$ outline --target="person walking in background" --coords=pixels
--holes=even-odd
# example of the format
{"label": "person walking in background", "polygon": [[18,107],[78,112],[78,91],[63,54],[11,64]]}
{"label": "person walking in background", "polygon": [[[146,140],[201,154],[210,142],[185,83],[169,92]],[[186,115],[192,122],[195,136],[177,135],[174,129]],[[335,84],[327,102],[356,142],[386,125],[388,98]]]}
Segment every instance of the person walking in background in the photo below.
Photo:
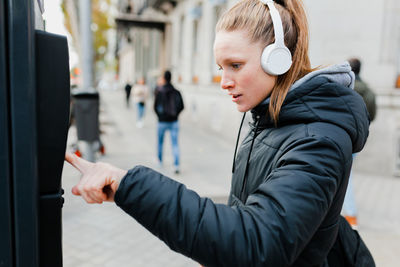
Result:
{"label": "person walking in background", "polygon": [[[235,147],[230,195],[227,205],[216,204],[208,198],[203,198],[180,183],[150,168],[137,166],[128,171],[103,163],[93,165],[71,154],[66,154],[66,160],[82,172],[82,178],[72,190],[73,194],[82,196],[87,203],[101,203],[105,201],[115,201],[117,205],[164,242],[172,249],[206,266],[347,266],[347,260],[356,261],[365,267],[374,266],[373,259],[360,237],[340,215],[352,162],[352,153],[361,151],[368,137],[369,118],[362,99],[354,90],[349,90],[355,80],[348,63],[332,66],[322,69],[312,69],[308,55],[308,30],[306,15],[301,0],[241,0],[221,16],[217,24],[214,45],[214,55],[221,72],[221,87],[243,115],[236,144],[240,141],[240,133],[247,111],[251,113],[252,121],[249,131],[239,147]],[[165,112],[165,105],[159,105],[161,97],[175,90],[170,83],[171,73],[165,72],[166,84],[158,94],[155,109],[158,114]]]}
{"label": "person walking in background", "polygon": [[144,123],[143,120],[145,112],[145,110],[146,100],[148,96],[149,90],[148,86],[146,84],[145,79],[146,78],[142,77],[138,79],[137,84],[134,85],[133,90],[133,100],[136,105],[137,109],[137,120],[136,125],[138,128],[142,128]]}
{"label": "person walking in background", "polygon": [[360,78],[361,62],[358,58],[350,58],[348,61],[351,67],[351,68],[355,75],[355,80],[354,89],[357,93],[361,95],[367,108],[371,122],[375,119],[377,111],[376,98],[376,96],[373,90]]}
{"label": "person walking in background", "polygon": [[[162,166],[163,160],[163,150],[164,136],[166,131],[170,132],[174,162],[174,170],[177,175],[180,171],[179,167],[180,165],[180,155],[178,141],[179,130],[178,117],[181,112],[184,108],[184,105],[182,97],[180,93],[171,83],[171,71],[165,71],[163,79],[164,84],[156,90],[155,94],[154,109],[158,117],[157,136],[158,145],[157,146],[159,165]],[[160,86],[162,81],[160,79]]]}
{"label": "person walking in background", "polygon": [[[350,58],[348,61],[355,75],[355,79],[354,90],[361,95],[363,99],[370,117],[371,122],[375,119],[376,113],[376,98],[375,94],[365,82],[361,80],[360,75],[361,65],[361,61],[357,58]],[[347,188],[342,211],[344,216],[349,223],[354,229],[358,229],[357,207],[354,194],[353,180],[352,178],[353,176],[351,172],[349,179],[348,186]],[[357,157],[355,152],[353,155],[353,160]]]}
{"label": "person walking in background", "polygon": [[129,109],[130,99],[131,89],[132,87],[130,83],[128,82],[127,82],[124,88],[125,92],[126,100],[126,104]]}

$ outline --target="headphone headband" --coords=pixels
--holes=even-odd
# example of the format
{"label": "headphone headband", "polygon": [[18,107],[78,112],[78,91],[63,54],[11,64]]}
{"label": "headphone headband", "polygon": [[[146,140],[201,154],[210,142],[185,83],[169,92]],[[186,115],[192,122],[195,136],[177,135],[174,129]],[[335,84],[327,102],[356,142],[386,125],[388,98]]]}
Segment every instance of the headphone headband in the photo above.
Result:
{"label": "headphone headband", "polygon": [[285,46],[284,41],[283,27],[281,18],[279,13],[275,5],[273,0],[260,0],[263,4],[268,6],[274,29],[275,41],[275,43],[279,45],[280,46]]}

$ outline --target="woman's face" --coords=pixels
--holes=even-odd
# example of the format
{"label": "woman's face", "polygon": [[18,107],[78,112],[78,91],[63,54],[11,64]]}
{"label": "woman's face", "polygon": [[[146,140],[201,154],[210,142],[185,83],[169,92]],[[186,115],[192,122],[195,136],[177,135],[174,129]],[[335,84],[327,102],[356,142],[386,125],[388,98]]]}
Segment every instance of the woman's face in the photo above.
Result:
{"label": "woman's face", "polygon": [[261,42],[251,43],[246,31],[242,30],[236,30],[231,32],[223,31],[217,32],[214,44],[214,53],[217,64],[222,71],[221,88],[227,90],[228,94],[232,97],[232,101],[237,104],[237,109],[241,112],[249,111],[269,96],[276,82],[277,76],[272,76],[265,73],[261,67],[260,60],[263,48],[266,47]]}

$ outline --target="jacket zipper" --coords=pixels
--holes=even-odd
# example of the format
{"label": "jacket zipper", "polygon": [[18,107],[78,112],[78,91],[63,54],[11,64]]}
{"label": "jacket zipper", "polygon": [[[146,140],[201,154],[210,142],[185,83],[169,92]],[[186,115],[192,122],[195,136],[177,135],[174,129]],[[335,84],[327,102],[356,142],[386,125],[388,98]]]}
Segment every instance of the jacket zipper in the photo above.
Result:
{"label": "jacket zipper", "polygon": [[247,183],[247,175],[249,162],[252,150],[256,136],[259,124],[260,115],[257,115],[256,118],[255,122],[256,128],[254,129],[253,140],[252,140],[249,152],[248,158],[246,163],[244,175],[240,197],[241,200],[244,204],[244,194]]}

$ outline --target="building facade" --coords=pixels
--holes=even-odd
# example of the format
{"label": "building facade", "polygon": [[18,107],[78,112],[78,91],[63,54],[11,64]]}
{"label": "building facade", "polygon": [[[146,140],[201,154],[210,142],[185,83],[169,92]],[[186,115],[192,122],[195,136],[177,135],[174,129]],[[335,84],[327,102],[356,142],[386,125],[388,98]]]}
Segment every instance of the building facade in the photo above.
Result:
{"label": "building facade", "polygon": [[[161,0],[119,1],[122,6],[132,5],[129,11],[134,14],[131,18],[136,21],[120,26],[119,32],[127,31],[132,43],[127,46],[129,53],[120,48],[120,73],[129,66],[123,58],[128,57],[133,66],[129,72],[132,76],[145,75],[152,80],[165,69],[170,69],[173,74],[173,80],[182,91],[187,107],[183,115],[190,121],[230,140],[234,141],[241,115],[237,112],[225,93],[219,89],[220,74],[213,58],[213,45],[216,22],[223,12],[238,1],[236,0],[181,0],[177,1]],[[400,90],[395,88],[400,71],[400,0],[378,0],[365,5],[365,1],[359,0],[350,1],[340,0],[334,2],[325,0],[318,1],[304,0],[305,6],[309,21],[310,39],[310,58],[313,67],[322,66],[343,62],[350,57],[359,57],[363,62],[361,76],[374,90],[378,96],[378,117],[371,125],[371,134],[368,142],[356,163],[356,167],[363,171],[393,174],[399,173],[400,167],[400,108]],[[145,20],[149,18],[165,24],[160,28],[148,28],[138,25],[139,18]],[[365,162],[361,166],[358,162]]]}

